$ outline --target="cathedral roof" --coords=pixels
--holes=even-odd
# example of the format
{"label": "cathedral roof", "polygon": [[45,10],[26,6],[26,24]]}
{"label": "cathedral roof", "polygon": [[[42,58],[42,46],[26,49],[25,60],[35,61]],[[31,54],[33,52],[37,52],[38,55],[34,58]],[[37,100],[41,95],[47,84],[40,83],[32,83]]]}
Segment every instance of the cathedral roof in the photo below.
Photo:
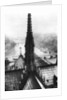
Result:
{"label": "cathedral roof", "polygon": [[19,58],[25,59],[24,58],[22,54],[21,55],[20,53]]}

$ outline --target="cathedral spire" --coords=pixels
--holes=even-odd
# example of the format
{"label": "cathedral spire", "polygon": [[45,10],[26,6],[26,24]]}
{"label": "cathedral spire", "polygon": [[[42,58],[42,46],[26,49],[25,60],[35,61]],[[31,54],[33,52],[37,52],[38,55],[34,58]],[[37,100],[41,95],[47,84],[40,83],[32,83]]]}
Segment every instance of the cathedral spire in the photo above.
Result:
{"label": "cathedral spire", "polygon": [[27,32],[32,32],[32,28],[31,21],[31,14],[29,12],[28,17],[28,21],[27,28]]}
{"label": "cathedral spire", "polygon": [[31,18],[31,14],[29,12],[28,16],[27,27],[27,33],[26,42],[25,46],[29,45],[28,46],[30,45],[27,43],[32,42],[30,43],[34,48],[34,42],[33,38],[32,27]]}
{"label": "cathedral spire", "polygon": [[25,61],[27,68],[28,72],[29,71],[33,70],[34,60],[34,42],[32,30],[31,18],[31,14],[29,12],[28,16],[28,20],[27,23],[28,21],[27,26],[27,34],[25,44]]}

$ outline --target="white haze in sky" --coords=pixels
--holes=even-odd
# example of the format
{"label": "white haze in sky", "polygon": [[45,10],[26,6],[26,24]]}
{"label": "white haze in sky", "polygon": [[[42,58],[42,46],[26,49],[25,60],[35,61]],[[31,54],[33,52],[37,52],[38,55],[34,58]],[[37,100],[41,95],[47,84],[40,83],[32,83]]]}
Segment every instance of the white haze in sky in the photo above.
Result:
{"label": "white haze in sky", "polygon": [[38,6],[8,6],[2,7],[3,24],[4,31],[6,36],[10,38],[16,39],[19,38],[17,39],[21,38],[25,38],[27,30],[27,17],[28,13],[31,13],[32,21],[32,26],[33,34],[37,34],[36,33],[40,35],[40,34],[55,33],[57,34],[57,23],[58,13],[59,15],[58,7],[54,5],[49,5],[45,6],[47,5],[43,6],[45,5],[41,6],[40,5]]}

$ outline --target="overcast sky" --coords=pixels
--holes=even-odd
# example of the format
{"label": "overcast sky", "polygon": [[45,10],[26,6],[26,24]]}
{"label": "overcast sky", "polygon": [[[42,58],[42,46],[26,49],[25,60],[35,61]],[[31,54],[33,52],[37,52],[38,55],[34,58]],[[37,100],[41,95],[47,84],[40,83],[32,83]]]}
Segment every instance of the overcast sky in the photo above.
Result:
{"label": "overcast sky", "polygon": [[5,34],[5,35],[11,38],[20,38],[20,37],[24,38],[26,34],[27,30],[27,17],[28,13],[31,13],[32,21],[32,26],[33,34],[37,33],[39,34],[52,33],[56,33],[57,35],[57,20],[59,11],[58,10],[58,6],[54,5],[55,6],[49,5],[47,6],[7,6],[2,8],[2,13],[3,19],[4,25],[3,23],[4,27],[3,26]]}

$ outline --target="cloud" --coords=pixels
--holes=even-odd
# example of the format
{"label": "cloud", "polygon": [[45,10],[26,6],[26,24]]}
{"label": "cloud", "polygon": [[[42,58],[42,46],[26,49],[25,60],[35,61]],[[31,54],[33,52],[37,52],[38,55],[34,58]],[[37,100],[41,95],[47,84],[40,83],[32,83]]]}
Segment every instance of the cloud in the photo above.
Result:
{"label": "cloud", "polygon": [[12,40],[11,40],[7,37],[5,37],[5,56],[9,55],[14,47],[15,47],[16,43]]}

